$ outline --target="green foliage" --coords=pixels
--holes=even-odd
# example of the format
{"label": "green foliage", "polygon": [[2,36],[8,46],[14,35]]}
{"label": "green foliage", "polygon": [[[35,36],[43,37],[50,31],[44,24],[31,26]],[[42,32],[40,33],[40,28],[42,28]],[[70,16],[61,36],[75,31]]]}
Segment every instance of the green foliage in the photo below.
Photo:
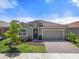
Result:
{"label": "green foliage", "polygon": [[67,39],[72,42],[74,42],[76,38],[76,37],[75,33],[71,32],[70,31],[67,35]]}
{"label": "green foliage", "polygon": [[69,32],[67,35],[67,37],[68,41],[75,42],[73,43],[78,43],[79,41],[79,36],[78,36],[74,33],[73,32]]}
{"label": "green foliage", "polygon": [[19,28],[21,28],[22,27],[18,21],[14,20],[12,20],[9,27],[8,31],[5,33],[4,32],[5,37],[10,39],[12,43],[18,43],[19,42],[19,38],[20,38],[18,34],[19,32]]}
{"label": "green foliage", "polygon": [[79,36],[77,36],[75,42],[78,43],[79,43]]}
{"label": "green foliage", "polygon": [[[10,54],[11,52],[20,53],[18,52],[25,53],[41,53],[46,52],[46,50],[45,46],[44,46],[38,45],[40,46],[36,45],[38,46],[34,45],[32,45],[25,43],[21,43],[23,44],[16,45],[16,47],[18,51],[13,50],[9,50],[11,49],[6,45],[5,44],[10,41],[10,39],[6,39],[1,41],[0,42],[0,53],[9,53],[9,51],[11,51]],[[36,42],[35,41],[35,43],[36,43]]]}

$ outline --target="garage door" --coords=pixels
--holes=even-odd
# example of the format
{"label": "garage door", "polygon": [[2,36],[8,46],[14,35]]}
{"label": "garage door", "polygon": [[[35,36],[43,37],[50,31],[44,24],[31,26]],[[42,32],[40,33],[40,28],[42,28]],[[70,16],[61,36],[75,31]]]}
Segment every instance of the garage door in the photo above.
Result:
{"label": "garage door", "polygon": [[43,39],[48,40],[62,40],[63,38],[63,31],[43,31]]}

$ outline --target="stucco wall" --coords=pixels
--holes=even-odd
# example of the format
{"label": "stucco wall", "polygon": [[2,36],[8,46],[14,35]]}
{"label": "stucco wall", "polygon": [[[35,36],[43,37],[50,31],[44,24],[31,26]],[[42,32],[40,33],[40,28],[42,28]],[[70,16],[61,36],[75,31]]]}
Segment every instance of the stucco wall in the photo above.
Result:
{"label": "stucco wall", "polygon": [[67,28],[66,31],[66,33],[73,32],[77,35],[79,36],[79,28]]}

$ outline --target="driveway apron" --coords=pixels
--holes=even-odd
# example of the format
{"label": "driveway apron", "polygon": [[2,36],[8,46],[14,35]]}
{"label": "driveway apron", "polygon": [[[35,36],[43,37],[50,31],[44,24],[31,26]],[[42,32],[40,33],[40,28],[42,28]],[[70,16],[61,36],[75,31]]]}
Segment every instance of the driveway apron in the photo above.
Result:
{"label": "driveway apron", "polygon": [[72,43],[68,42],[44,42],[46,48],[48,53],[79,53],[79,48],[73,45]]}

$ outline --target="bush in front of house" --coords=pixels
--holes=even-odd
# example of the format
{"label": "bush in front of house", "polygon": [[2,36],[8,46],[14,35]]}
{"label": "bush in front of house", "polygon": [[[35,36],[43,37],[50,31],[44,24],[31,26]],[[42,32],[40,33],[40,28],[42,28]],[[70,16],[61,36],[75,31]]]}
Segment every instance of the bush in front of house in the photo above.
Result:
{"label": "bush in front of house", "polygon": [[32,41],[32,40],[31,36],[28,36],[28,40],[26,41]]}
{"label": "bush in front of house", "polygon": [[26,42],[28,39],[29,38],[25,36],[21,36],[20,39],[21,42]]}
{"label": "bush in front of house", "polygon": [[71,32],[67,33],[67,40],[73,42],[75,41],[76,37],[75,33]]}
{"label": "bush in front of house", "polygon": [[75,40],[76,43],[79,43],[79,36],[77,36]]}
{"label": "bush in front of house", "polygon": [[67,33],[67,40],[74,43],[79,43],[79,36],[77,36],[74,32],[71,32]]}

